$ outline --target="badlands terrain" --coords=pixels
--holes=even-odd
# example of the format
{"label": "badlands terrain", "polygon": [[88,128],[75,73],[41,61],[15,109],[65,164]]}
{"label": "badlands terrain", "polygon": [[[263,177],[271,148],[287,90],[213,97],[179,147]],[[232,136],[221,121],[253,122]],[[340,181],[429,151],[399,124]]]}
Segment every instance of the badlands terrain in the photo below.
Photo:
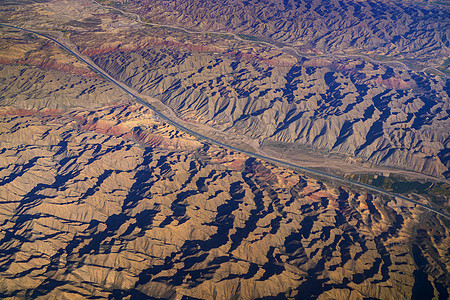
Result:
{"label": "badlands terrain", "polygon": [[[449,93],[449,10],[446,2],[398,1],[255,1],[173,1],[7,0],[0,2],[0,23],[38,32],[61,42],[67,49],[35,33],[0,25],[0,299],[448,299],[450,291],[450,219],[413,203],[264,161],[183,132],[175,122],[206,136],[253,153],[279,158],[391,190],[448,214],[450,210]],[[118,87],[120,83],[174,121],[169,122]],[[80,61],[74,53],[108,73],[112,78]]]}
{"label": "badlands terrain", "polygon": [[[202,32],[233,32],[251,40],[273,40],[286,53],[295,54],[296,62],[283,57],[282,53],[267,54],[266,49],[248,49],[229,46],[225,49],[204,48],[193,52],[182,47],[139,49],[132,51],[110,51],[106,54],[98,53],[89,47],[84,50],[96,63],[115,77],[140,91],[160,99],[182,116],[233,133],[242,133],[266,146],[271,142],[294,143],[325,150],[381,165],[412,170],[439,177],[448,177],[448,138],[449,82],[447,77],[429,76],[412,71],[448,64],[450,31],[448,11],[436,6],[425,8],[396,2],[385,5],[374,2],[313,1],[309,2],[279,1],[193,1],[127,1],[125,6],[152,23],[173,24]],[[391,62],[380,64],[370,57]],[[438,74],[450,74],[448,70],[441,68]]]}
{"label": "badlands terrain", "polygon": [[[100,2],[111,6],[102,6],[96,2],[84,0],[75,2],[67,8],[67,1],[46,1],[19,7],[20,1],[9,1],[2,13],[4,20],[28,28],[35,26],[69,41],[83,54],[90,57],[97,65],[115,78],[141,93],[161,101],[180,118],[216,128],[230,136],[241,135],[259,145],[260,151],[273,151],[273,145],[300,145],[313,151],[339,155],[355,163],[381,166],[412,171],[440,178],[448,178],[450,164],[448,148],[450,142],[449,111],[449,22],[447,6],[371,2],[365,3],[350,1],[348,5],[363,7],[368,19],[359,17],[358,8],[331,9],[316,19],[322,23],[339,18],[346,21],[356,18],[360,21],[349,24],[322,25],[336,35],[333,25],[348,29],[340,35],[366,36],[375,39],[383,30],[385,48],[394,49],[397,44],[402,45],[395,55],[376,44],[365,42],[353,47],[337,40],[333,44],[346,49],[337,51],[326,47],[318,51],[312,43],[314,37],[304,33],[304,38],[310,41],[303,46],[286,39],[274,38],[270,30],[250,32],[241,26],[250,22],[248,18],[258,17],[259,22],[279,31],[276,20],[289,13],[303,16],[290,18],[300,23],[287,30],[292,38],[300,34],[293,29],[301,26],[303,19],[314,19],[299,12],[307,8],[310,14],[317,15],[316,11],[290,1],[271,5],[263,1],[253,5],[244,5],[245,1],[204,1],[203,22],[194,22],[201,10],[188,7],[175,23],[171,16],[191,2],[153,1],[118,1]],[[426,54],[422,55],[404,40],[414,44],[420,43]],[[219,12],[224,16],[234,16],[230,22],[215,17]],[[323,10],[327,7],[314,2],[310,4]],[[259,13],[258,9],[271,11],[272,15]],[[155,22],[174,24],[159,27]],[[379,14],[379,6],[385,7],[385,13]],[[407,30],[421,37],[405,35]],[[345,6],[344,2],[332,3],[336,6]],[[393,37],[401,33],[404,37],[400,39]],[[341,172],[331,163],[334,172]],[[311,27],[322,28],[304,21]],[[343,11],[357,16],[346,16]],[[275,40],[272,45],[264,40]]]}

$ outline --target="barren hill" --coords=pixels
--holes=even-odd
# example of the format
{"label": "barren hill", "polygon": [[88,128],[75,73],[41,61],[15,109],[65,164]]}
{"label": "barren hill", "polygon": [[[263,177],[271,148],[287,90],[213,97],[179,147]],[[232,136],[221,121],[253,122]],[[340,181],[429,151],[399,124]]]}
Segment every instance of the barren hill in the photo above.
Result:
{"label": "barren hill", "polygon": [[[361,164],[367,163],[409,170],[441,178],[450,176],[448,153],[450,130],[448,114],[450,80],[444,74],[447,70],[449,20],[446,6],[420,5],[414,2],[338,1],[325,5],[319,2],[269,1],[202,1],[202,5],[194,5],[195,1],[114,1],[106,2],[120,10],[81,0],[66,11],[58,1],[48,1],[18,8],[22,13],[5,13],[5,18],[28,27],[34,20],[23,15],[35,16],[42,28],[63,30],[73,44],[114,77],[146,95],[158,98],[184,119],[212,126],[229,134],[242,134],[267,148],[274,143],[294,144],[341,155]],[[332,45],[343,49],[336,51],[327,46],[318,52],[311,48],[300,46],[294,42],[310,44],[314,39],[307,31],[319,35]],[[354,49],[333,35],[374,38],[383,42],[362,42]],[[273,32],[282,33],[281,18],[300,23],[284,28],[289,40],[273,37]],[[144,21],[163,23],[169,26],[146,25],[129,11],[138,13]],[[173,26],[182,26],[201,31],[196,34]],[[439,75],[421,72],[425,68]],[[271,46],[263,41],[278,40]],[[240,33],[240,37],[226,34],[228,32]],[[269,28],[262,32],[256,24]],[[292,28],[305,28],[300,33]],[[317,20],[310,24],[304,20]],[[203,30],[216,31],[207,34]],[[424,51],[412,51],[418,47]],[[247,32],[250,27],[257,31]]]}
{"label": "barren hill", "polygon": [[[129,295],[134,299],[172,299],[187,297],[198,299],[322,298],[410,298],[414,295],[448,297],[449,232],[442,219],[427,214],[401,201],[387,201],[373,195],[343,187],[336,188],[312,178],[228,151],[197,142],[158,122],[147,109],[127,102],[95,110],[76,110],[65,114],[55,111],[19,111],[6,107],[1,110],[0,142],[2,146],[0,201],[0,294],[3,299],[35,298],[46,299],[121,299]],[[141,131],[153,135],[153,141],[169,141],[156,144],[141,138]],[[173,145],[174,135],[179,141]]]}
{"label": "barren hill", "polygon": [[301,0],[251,0],[247,1],[231,0],[209,0],[205,1],[189,0],[126,0],[126,6],[144,17],[147,21],[163,24],[177,25],[197,30],[226,31],[255,36],[293,45],[299,49],[319,52],[356,51],[423,60],[448,58],[450,47],[449,6],[438,6],[426,1],[387,1],[373,0],[369,1],[339,0],[328,1],[316,0],[309,1]]}
{"label": "barren hill", "polygon": [[[15,29],[0,27],[0,299],[434,299],[449,298],[450,240],[448,219],[411,203],[314,177],[205,142],[165,122],[149,108],[135,102],[118,87],[48,39]],[[446,51],[444,8],[410,2],[353,1],[323,2],[269,1],[203,1],[204,14],[190,1],[101,1],[124,10],[99,5],[87,0],[0,1],[0,22],[45,33],[89,58],[118,80],[134,88],[163,113],[203,133],[220,136],[224,142],[237,140],[254,151],[282,152],[286,145],[307,146],[365,162],[372,162],[443,177],[449,175],[449,81],[441,73],[431,74],[414,70],[402,60],[389,62],[365,55],[372,44],[382,51],[416,47],[426,49],[408,52],[429,67],[437,67]],[[354,44],[364,55],[313,55],[308,45],[323,45],[323,51],[345,46],[327,26],[341,27],[343,36],[367,26],[367,36]],[[428,193],[406,195],[424,204],[450,211],[449,185],[433,182],[406,183],[424,186]],[[260,42],[262,38],[290,44],[304,36],[294,26],[305,26],[314,15],[322,17],[305,30],[305,44],[294,46],[308,54]],[[234,31],[242,35],[192,33],[172,25],[176,24],[196,29]],[[409,40],[395,39],[385,45],[375,44],[396,30]],[[154,21],[172,23],[167,26],[142,24],[130,10]],[[291,14],[297,25],[280,24]],[[422,35],[424,44],[411,33],[408,28]],[[335,18],[349,19],[348,27]]]}
{"label": "barren hill", "polygon": [[187,52],[172,48],[158,48],[128,52],[120,52],[93,56],[94,61],[118,79],[134,87],[141,92],[159,98],[183,117],[201,122],[232,133],[237,132],[258,140],[301,144],[329,150],[388,166],[413,170],[436,176],[448,175],[449,162],[445,155],[450,143],[448,82],[438,77],[430,77],[356,59],[341,61],[306,59],[292,67],[274,66],[261,61],[230,56],[219,57],[206,53]]}

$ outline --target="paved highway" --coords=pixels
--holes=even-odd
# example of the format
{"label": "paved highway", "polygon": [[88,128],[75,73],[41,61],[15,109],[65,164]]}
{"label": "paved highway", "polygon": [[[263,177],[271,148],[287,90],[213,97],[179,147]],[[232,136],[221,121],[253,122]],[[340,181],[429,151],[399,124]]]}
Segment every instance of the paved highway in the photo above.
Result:
{"label": "paved highway", "polygon": [[139,103],[149,108],[161,119],[181,130],[193,136],[219,146],[232,150],[243,153],[249,156],[280,165],[289,167],[305,173],[323,177],[368,190],[409,202],[447,218],[450,219],[450,215],[433,208],[403,196],[389,192],[377,187],[354,181],[323,172],[307,168],[288,162],[254,153],[228,145],[198,133],[174,121],[159,111],[153,106],[145,101],[133,92],[130,88],[114,79],[110,75],[88,59],[83,57],[76,49],[72,49],[68,46],[57,40],[47,35],[27,29],[11,25],[0,23],[0,26],[7,27],[31,33],[45,38],[51,40],[86,64],[95,71],[99,73],[123,91],[132,97]]}
{"label": "paved highway", "polygon": [[[240,41],[249,42],[253,42],[267,45],[274,48],[281,50],[285,50],[286,53],[293,55],[299,59],[306,55],[301,53],[297,49],[291,46],[287,45],[280,47],[273,43],[268,42],[260,40],[254,41],[247,39],[242,39],[239,35],[232,32],[204,31],[196,31],[177,26],[160,24],[156,23],[152,23],[147,21],[142,21],[141,16],[135,13],[122,10],[108,5],[104,5],[94,0],[92,0],[93,3],[101,7],[114,10],[119,12],[125,15],[129,15],[133,17],[139,23],[145,25],[149,25],[169,28],[183,31],[189,34],[217,34],[230,35],[235,39]],[[383,61],[377,60],[365,55],[359,54],[323,54],[321,55],[313,55],[310,57],[346,58],[357,57],[361,58],[366,59],[374,63],[382,64],[387,65],[394,63],[400,65],[405,69],[409,71],[412,70],[406,64],[400,61],[395,60],[389,61]],[[447,75],[433,67],[426,67],[418,72],[425,72],[428,70],[433,70],[443,74],[441,75],[447,78],[450,78],[450,76]],[[293,51],[293,53],[287,52],[285,49]],[[309,57],[308,55],[305,56]]]}

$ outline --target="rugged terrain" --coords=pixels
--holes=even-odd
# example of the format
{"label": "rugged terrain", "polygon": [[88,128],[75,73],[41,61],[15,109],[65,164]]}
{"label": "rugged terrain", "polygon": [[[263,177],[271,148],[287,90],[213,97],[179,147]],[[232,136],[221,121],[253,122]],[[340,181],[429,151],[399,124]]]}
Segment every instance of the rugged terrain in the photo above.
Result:
{"label": "rugged terrain", "polygon": [[[62,30],[77,48],[114,77],[144,94],[159,99],[172,109],[183,119],[208,125],[232,135],[237,134],[245,135],[261,146],[260,151],[274,152],[273,144],[299,145],[324,152],[339,154],[359,164],[367,163],[409,170],[441,178],[450,176],[448,151],[450,131],[448,113],[450,80],[446,77],[416,71],[407,59],[384,53],[385,57],[369,56],[362,43],[360,52],[348,51],[339,55],[323,49],[324,55],[300,55],[292,41],[283,41],[292,46],[281,48],[264,43],[248,41],[226,33],[225,27],[240,34],[249,33],[234,23],[215,28],[215,33],[194,33],[170,26],[145,25],[136,15],[85,0],[74,3],[68,11],[62,10],[64,1],[48,1],[18,8],[18,13],[3,12],[6,20],[29,28],[34,16],[39,19],[39,27],[48,31]],[[429,6],[419,6],[413,3],[403,4],[395,2],[384,4],[377,2],[362,3],[349,1],[348,5],[363,6],[369,19],[344,26],[339,22],[334,25],[352,32],[353,36],[360,36],[358,28],[366,24],[368,37],[377,36],[380,25],[389,33],[405,22],[414,34],[421,32],[435,42],[424,54],[414,54],[414,61],[430,69],[445,62],[449,52],[447,38],[449,21],[446,6]],[[206,24],[209,17],[220,23],[222,19],[207,14],[203,16],[206,23],[195,23],[197,9],[184,10],[190,17],[180,17],[177,23],[170,18],[178,10],[155,14],[162,18],[154,21],[149,14],[172,5],[172,1],[139,2],[139,10],[133,1],[119,2],[109,1],[111,5],[141,14],[141,19],[185,26],[199,30],[211,30]],[[293,2],[271,6],[263,1],[244,6],[236,5],[231,1],[225,3],[205,1],[203,5],[220,5],[225,11],[215,9],[210,12],[238,18],[250,18],[258,15],[264,25],[263,15],[247,11],[254,9],[284,9],[273,16],[273,21],[290,12],[301,15]],[[403,36],[413,43],[426,43],[427,39]],[[385,5],[390,18],[374,13],[379,11],[381,5]],[[329,8],[324,17],[331,15],[338,17],[340,10]],[[272,38],[268,31],[258,37]],[[225,10],[233,5],[238,13]],[[175,5],[179,10],[191,3]],[[301,39],[289,30],[291,38]],[[400,16],[413,19],[406,23]],[[336,7],[344,2],[331,2]],[[342,41],[333,43],[347,47]],[[411,50],[404,49],[405,53],[416,53]],[[324,9],[314,1],[313,6]],[[186,24],[189,19],[196,26]],[[384,22],[396,24],[388,27]],[[395,41],[406,47],[405,42]],[[329,30],[335,27],[328,23]]]}
{"label": "rugged terrain", "polygon": [[[5,299],[431,299],[448,299],[450,291],[450,220],[410,203],[312,177],[198,140],[164,121],[148,108],[134,102],[125,92],[46,38],[0,26],[0,298]],[[86,1],[30,1],[8,0],[0,3],[0,21],[51,35],[108,71],[112,76],[135,89],[164,113],[205,134],[261,152],[286,153],[295,162],[303,148],[332,152],[347,159],[408,169],[441,178],[449,175],[449,81],[444,76],[415,71],[399,62],[381,63],[367,56],[308,56],[247,39],[257,38],[292,44],[287,35],[277,37],[269,31],[247,31],[242,25],[222,24],[221,19],[204,16],[205,24],[194,23],[200,11],[184,9],[192,16],[172,19],[177,10],[163,8],[174,1],[143,2],[138,11],[134,0],[104,3],[143,15],[156,21],[202,30],[213,30],[253,35],[241,38],[224,34],[195,34],[167,26],[144,25],[135,15]],[[440,30],[430,25],[431,16],[422,11],[436,8],[408,3],[358,2],[371,24],[387,25],[396,20],[375,21],[368,11],[376,3],[424,13],[423,24],[410,23],[436,39],[441,51],[427,51],[433,68],[448,48]],[[448,210],[450,203],[446,186],[432,183],[440,206]],[[286,6],[276,17],[285,18],[287,13],[298,14],[297,2],[287,1],[266,8]],[[411,194],[407,195],[429,206],[434,198]],[[239,19],[257,15],[220,10]],[[264,1],[251,3],[256,11],[263,7]],[[220,1],[221,8],[226,7],[237,3]],[[357,5],[340,1],[330,5]],[[207,9],[214,1],[205,1]]]}
{"label": "rugged terrain", "polygon": [[137,105],[124,103],[93,110],[79,109],[64,113],[53,110],[17,110],[6,107],[2,108],[1,151],[0,222],[0,294],[3,299],[42,298],[76,299],[105,298],[119,299],[130,294],[136,299],[179,298],[184,295],[196,299],[252,299],[271,296],[281,298],[380,298],[421,299],[435,297],[444,299],[448,296],[449,234],[444,220],[399,201],[385,200],[376,196],[342,187],[336,188],[292,171],[279,168],[245,156],[201,143],[155,120],[151,112]]}
{"label": "rugged terrain", "polygon": [[430,1],[395,1],[311,0],[251,0],[247,1],[233,0],[208,0],[204,1],[190,0],[131,0],[127,1],[99,1],[105,3],[114,4],[134,11],[150,22],[174,25],[201,31],[222,31],[239,33],[245,38],[250,36],[256,39],[265,39],[275,41],[281,44],[291,45],[301,51],[319,53],[345,52],[349,53],[356,52],[386,56],[398,59],[414,59],[427,64],[432,63],[439,65],[449,56],[450,46],[450,30],[448,5],[438,5]]}
{"label": "rugged terrain", "polygon": [[65,109],[77,106],[91,107],[100,106],[112,101],[124,100],[125,96],[120,93],[118,89],[110,85],[102,78],[74,57],[62,51],[59,46],[49,40],[15,30],[0,27],[1,36],[0,41],[0,105],[5,106],[12,106],[23,109]]}
{"label": "rugged terrain", "polygon": [[390,67],[382,67],[358,59],[342,62],[309,59],[290,67],[279,67],[261,62],[237,60],[229,57],[218,57],[210,54],[181,52],[175,49],[156,49],[136,51],[132,53],[123,52],[93,56],[94,61],[120,80],[134,87],[142,93],[148,94],[160,99],[173,108],[184,118],[214,126],[231,133],[242,133],[254,139],[307,145],[394,167],[405,168],[440,177],[448,171],[449,161],[445,155],[449,145],[449,100],[446,90],[446,81],[438,77],[432,78],[404,71],[395,71]]}

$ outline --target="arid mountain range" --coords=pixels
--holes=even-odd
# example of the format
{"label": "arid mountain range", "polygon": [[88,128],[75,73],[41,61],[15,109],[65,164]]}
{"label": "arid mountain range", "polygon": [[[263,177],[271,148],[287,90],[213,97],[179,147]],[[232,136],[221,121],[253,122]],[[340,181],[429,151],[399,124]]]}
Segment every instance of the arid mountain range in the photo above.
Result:
{"label": "arid mountain range", "polygon": [[446,81],[438,77],[434,78],[404,72],[358,60],[348,60],[344,62],[315,59],[306,60],[291,67],[280,67],[252,61],[237,61],[233,58],[215,56],[210,54],[193,54],[170,49],[136,51],[132,53],[122,52],[93,56],[94,61],[118,79],[144,93],[160,99],[184,118],[207,124],[228,132],[244,134],[256,140],[303,144],[398,168],[405,168],[436,176],[448,175],[449,160],[446,156],[449,143],[449,115],[450,103],[446,90]]}
{"label": "arid mountain range", "polygon": [[[193,131],[238,148],[351,178],[366,178],[443,213],[450,214],[449,87],[449,10],[447,4],[417,1],[176,1],[6,0],[0,3],[0,23],[32,31],[0,27],[0,299],[448,299],[450,291],[450,219],[407,201],[271,163],[190,135],[152,111],[151,107]],[[110,78],[76,58],[75,54],[108,73]],[[150,104],[136,103],[127,89]],[[65,49],[37,32],[59,41]]]}
{"label": "arid mountain range", "polygon": [[450,42],[449,7],[433,5],[433,1],[382,1],[324,0],[251,0],[247,1],[233,0],[208,0],[204,1],[190,0],[130,0],[128,1],[109,1],[126,4],[126,8],[136,12],[150,22],[183,26],[183,27],[202,31],[220,31],[233,32],[271,40],[292,45],[300,50],[322,53],[361,51],[367,54],[371,53],[399,58],[407,58],[423,60],[436,59],[436,62],[449,56]]}
{"label": "arid mountain range", "polygon": [[[438,177],[448,177],[449,159],[447,150],[449,141],[448,94],[449,84],[446,66],[449,51],[447,38],[449,22],[445,6],[386,3],[383,15],[379,13],[380,2],[348,2],[356,8],[331,9],[335,6],[346,6],[344,2],[332,2],[329,7],[313,1],[311,9],[291,1],[270,5],[264,1],[246,5],[245,1],[238,5],[231,1],[205,1],[198,9],[186,9],[176,22],[170,18],[179,10],[191,6],[189,1],[179,4],[171,1],[107,2],[121,8],[136,12],[143,17],[83,1],[79,9],[74,4],[72,11],[61,11],[61,1],[32,4],[15,15],[6,10],[5,18],[25,26],[34,14],[43,29],[61,30],[78,49],[111,75],[142,93],[158,99],[174,110],[179,117],[211,126],[231,134],[245,134],[263,147],[273,142],[292,143],[346,156],[362,163],[368,163],[409,170]],[[408,24],[409,31],[429,37],[413,38],[402,33],[404,37],[395,41],[406,48],[399,52],[415,53],[413,66],[405,56],[392,55],[388,52],[373,54],[365,42],[353,50],[342,41],[333,43],[346,48],[337,52],[326,47],[314,55],[300,54],[306,50],[290,40],[273,38],[270,33],[276,29],[277,20],[290,12],[303,16],[287,18],[300,23],[318,13],[320,22],[339,17],[346,22],[360,15],[354,12],[362,9],[373,13],[364,13],[359,22],[338,26],[354,34],[366,23],[366,36],[373,37],[380,34],[380,25],[393,38],[401,24]],[[257,17],[261,24],[271,24],[272,30],[249,32],[240,25],[255,22],[246,20]],[[168,26],[145,25],[141,19],[201,30],[197,34]],[[427,55],[422,55],[404,42],[403,38],[414,43],[422,43]],[[257,42],[264,38],[285,42],[284,47]],[[234,16],[231,24],[213,16],[220,13],[224,16]],[[202,16],[203,23],[194,21],[202,9],[212,13]],[[425,68],[445,75],[440,76],[419,72]],[[255,41],[247,41],[226,32],[234,32]],[[166,9],[167,13],[152,13],[168,6],[178,9]],[[287,31],[292,39],[297,35],[290,26]],[[204,34],[202,30],[218,30],[214,33]],[[329,34],[337,34],[328,23]],[[343,11],[348,11],[353,17],[345,17]],[[309,14],[301,14],[302,9],[308,9]],[[303,38],[313,39],[310,35],[304,33]],[[372,47],[383,49],[377,42]],[[257,13],[258,9],[272,13]],[[422,30],[414,29],[422,23]],[[310,46],[308,53],[315,53]],[[220,30],[224,26],[230,30]]]}
{"label": "arid mountain range", "polygon": [[272,166],[239,154],[200,143],[155,120],[152,113],[138,105],[120,103],[95,110],[75,110],[65,113],[55,110],[16,110],[6,107],[2,111],[1,141],[3,146],[1,169],[0,294],[3,299],[122,299],[129,295],[133,299],[251,299],[267,297],[286,298],[352,299],[377,298],[446,297],[448,284],[449,234],[445,221],[401,201],[389,200],[343,187],[337,188],[292,171]]}

